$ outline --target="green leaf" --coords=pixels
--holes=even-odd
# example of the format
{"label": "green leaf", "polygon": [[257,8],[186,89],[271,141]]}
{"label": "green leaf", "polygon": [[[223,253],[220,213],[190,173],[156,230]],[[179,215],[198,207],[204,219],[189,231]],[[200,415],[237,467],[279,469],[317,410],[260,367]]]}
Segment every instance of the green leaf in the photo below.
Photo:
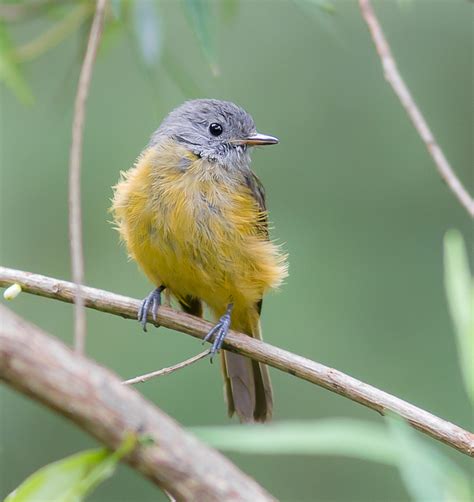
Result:
{"label": "green leaf", "polygon": [[306,3],[305,2],[310,5],[313,5],[317,7],[322,11],[327,14],[331,14],[332,15],[336,14],[336,8],[333,2],[332,2],[328,0],[296,0],[304,3]]}
{"label": "green leaf", "polygon": [[421,440],[416,432],[403,420],[398,417],[387,416],[387,423],[391,434],[393,443],[399,445],[399,453],[396,458],[398,469],[406,488],[413,500],[417,502],[435,501],[457,501],[470,500],[470,488],[468,478],[451,460],[425,441]]}
{"label": "green leaf", "polygon": [[340,455],[353,458],[383,463],[398,468],[407,489],[415,501],[469,501],[469,481],[467,476],[447,457],[438,452],[435,448],[418,438],[416,433],[401,418],[387,418],[387,428],[380,424],[349,419],[329,419],[310,422],[282,422],[263,426],[259,425],[212,427],[194,427],[191,431],[202,440],[219,449],[241,453],[263,454]]}
{"label": "green leaf", "polygon": [[162,34],[160,18],[158,12],[158,8],[156,0],[134,0],[132,4],[131,9],[133,31],[139,50],[141,56],[144,62],[148,67],[152,67],[158,62],[162,46]]}
{"label": "green leaf", "polygon": [[115,453],[103,448],[85,451],[68,457],[64,459],[50,464],[40,469],[27,478],[19,487],[7,496],[4,502],[79,502],[98,485],[114,473],[118,461],[135,447],[137,440],[134,435],[128,435]]}
{"label": "green leaf", "polygon": [[193,433],[212,446],[224,450],[242,453],[265,454],[340,455],[390,464],[394,464],[397,453],[397,447],[392,443],[386,430],[382,425],[366,422],[340,418],[314,421],[296,421],[275,423],[263,426],[259,425],[211,427],[196,427],[192,429]]}
{"label": "green leaf", "polygon": [[19,62],[29,61],[37,58],[49,50],[59,45],[65,39],[81,27],[81,25],[93,14],[93,4],[87,3],[80,3],[72,9],[66,10],[60,18],[53,25],[43,32],[37,37],[16,48],[14,52],[15,59]]}
{"label": "green leaf", "polygon": [[445,286],[449,309],[455,329],[460,364],[465,386],[472,404],[474,404],[474,282],[470,272],[467,254],[463,238],[458,230],[449,230],[446,234],[444,240],[444,274]]}
{"label": "green leaf", "polygon": [[8,32],[4,24],[0,21],[0,82],[2,82],[9,88],[23,104],[32,104],[34,101],[33,96],[29,87],[21,72],[20,68],[15,60],[14,53],[14,48],[9,36]]}
{"label": "green leaf", "polygon": [[201,48],[210,66],[212,72],[216,77],[219,73],[219,70],[216,59],[214,38],[210,22],[212,18],[211,5],[209,0],[184,0],[184,7],[191,25],[193,28],[199,41]]}

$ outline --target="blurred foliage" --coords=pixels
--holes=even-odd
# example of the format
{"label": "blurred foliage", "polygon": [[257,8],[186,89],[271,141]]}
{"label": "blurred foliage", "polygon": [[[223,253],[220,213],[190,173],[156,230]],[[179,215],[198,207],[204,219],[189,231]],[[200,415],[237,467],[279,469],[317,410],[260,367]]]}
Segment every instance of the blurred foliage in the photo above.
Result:
{"label": "blurred foliage", "polygon": [[213,17],[210,6],[211,6],[208,0],[183,0],[185,9],[191,24],[195,31],[201,47],[209,63],[212,72],[216,77],[219,73],[219,69],[217,65],[215,50],[215,44],[214,39],[215,29],[213,30],[210,24]]}
{"label": "blurred foliage", "polygon": [[101,483],[113,475],[118,462],[126,455],[131,452],[136,444],[136,439],[135,435],[129,435],[123,442],[117,450],[112,452],[104,448],[85,451],[68,457],[60,461],[55,462],[40,469],[27,478],[16,490],[6,497],[5,502],[80,502]]}
{"label": "blurred foliage", "polygon": [[[90,283],[139,297],[149,286],[125,259],[106,221],[108,199],[119,170],[128,167],[158,120],[185,97],[216,96],[247,105],[265,131],[281,136],[283,149],[257,157],[280,238],[288,242],[292,272],[282,295],[266,298],[263,322],[274,343],[341,368],[461,424],[472,419],[472,407],[466,407],[449,338],[449,324],[439,292],[440,237],[449,226],[471,229],[449,191],[442,185],[414,131],[384,83],[380,64],[354,2],[319,0],[268,1],[234,0],[110,0],[86,129],[84,173],[86,256]],[[58,84],[62,67],[81,62],[95,3],[88,0],[27,0],[0,2],[0,80],[7,89],[2,104],[2,234],[15,237],[2,241],[2,261],[9,265],[60,277],[68,273],[65,174],[73,85]],[[460,455],[423,440],[404,423],[390,418],[387,426],[363,420],[365,410],[296,380],[274,373],[278,417],[320,419],[280,422],[267,427],[201,427],[192,429],[210,443],[231,452],[232,459],[283,501],[329,499],[367,498],[469,500],[469,490]],[[464,181],[472,189],[472,124],[465,112],[470,78],[465,53],[468,15],[460,3],[399,1],[375,3],[403,72]],[[7,392],[2,395],[3,413],[0,478],[2,496],[38,466],[89,442],[74,428],[30,402]],[[195,350],[192,340],[166,333],[137,338],[133,325],[89,312],[91,356],[120,373],[134,375]],[[201,364],[143,388],[144,393],[184,424],[225,422],[217,372]],[[445,237],[445,285],[465,387],[473,398],[473,287],[461,234],[451,230]],[[15,492],[19,496],[52,474],[51,486],[41,484],[42,489],[56,489],[59,477],[82,495],[102,477],[101,459],[114,463],[103,449],[76,455],[38,471]],[[20,295],[13,307],[67,341],[71,324],[69,307]],[[128,497],[155,500],[156,490],[125,469],[111,487],[92,495],[99,501]],[[373,462],[353,462],[350,468],[334,455]],[[37,105],[26,109],[10,101],[12,92],[21,103]],[[397,466],[405,488],[391,474]],[[329,419],[342,413],[353,419]],[[57,86],[65,87],[57,100]]]}
{"label": "blurred foliage", "polygon": [[161,42],[162,32],[157,3],[152,0],[143,0],[141,1],[133,1],[132,6],[133,32],[138,43],[139,50],[142,56],[143,60],[147,66],[153,66],[158,60],[161,52],[162,40]]}
{"label": "blurred foliage", "polygon": [[[84,21],[91,17],[94,11],[94,2],[90,0],[79,0],[60,3],[42,0],[25,0],[21,2],[0,4],[0,78],[16,95],[23,103],[32,103],[33,98],[21,70],[20,63],[35,59],[57,46],[80,28]],[[107,43],[117,31],[125,31],[131,34],[141,59],[147,68],[152,68],[160,59],[162,47],[162,21],[157,0],[110,0],[108,18],[106,23],[104,37]],[[200,46],[213,74],[218,75],[219,71],[217,61],[215,38],[215,27],[211,26],[217,8],[207,0],[182,0],[182,5],[191,26],[195,32]],[[48,18],[50,25],[37,37],[20,46],[14,46],[11,41],[5,21],[11,19],[18,21],[33,13]],[[171,77],[178,80],[181,86],[190,80],[183,70],[179,69],[178,62],[168,60],[167,64]],[[225,0],[220,8],[224,18],[229,22],[237,14],[238,4],[237,0]],[[61,9],[61,15],[56,15]]]}
{"label": "blurred foliage", "polygon": [[17,97],[21,101],[25,104],[31,104],[33,101],[33,97],[30,89],[26,81],[14,56],[14,51],[12,43],[6,27],[4,23],[0,21],[0,81],[4,83]]}
{"label": "blurred foliage", "polygon": [[469,501],[470,491],[469,477],[453,462],[425,440],[420,438],[403,420],[395,416],[387,416],[386,426],[363,421],[335,418],[311,422],[283,422],[267,425],[208,427],[199,427],[191,429],[198,437],[212,446],[222,450],[248,454],[313,455],[340,455],[362,460],[382,463],[397,467],[408,492],[414,502],[441,501]]}
{"label": "blurred foliage", "polygon": [[446,233],[444,241],[444,253],[445,285],[449,308],[455,329],[460,365],[467,393],[474,407],[474,279],[470,274],[468,258],[464,241],[459,231],[451,230]]}
{"label": "blurred foliage", "polygon": [[[24,103],[32,103],[33,98],[21,70],[19,63],[35,59],[57,46],[76,31],[94,12],[94,2],[90,0],[65,1],[59,4],[53,0],[22,0],[24,1],[0,4],[0,78],[16,95]],[[161,54],[163,32],[158,0],[109,0],[110,14],[115,19],[106,23],[104,39],[112,39],[112,34],[123,29],[131,33],[138,48],[138,53],[147,67],[152,67],[159,61]],[[216,41],[216,28],[213,24],[216,17],[216,6],[208,0],[181,0],[183,8],[213,75],[217,76],[220,70],[217,62]],[[22,45],[15,47],[11,42],[5,22],[10,19],[17,21],[30,15],[44,16],[50,19],[51,25],[37,37]],[[318,7],[322,12],[333,14],[337,11],[330,0],[293,0],[304,8]],[[218,4],[224,20],[229,23],[238,13],[239,0],[225,0]],[[175,70],[175,61],[169,70],[173,79],[179,80],[181,86],[189,80],[187,75],[182,78],[183,71]]]}
{"label": "blurred foliage", "polygon": [[469,501],[471,496],[469,475],[460,469],[448,456],[441,452],[431,443],[419,437],[419,433],[416,432],[402,420],[389,417],[387,421],[390,432],[390,442],[397,446],[397,454],[395,458],[395,463],[409,494],[414,502],[441,501],[449,502],[456,501]]}

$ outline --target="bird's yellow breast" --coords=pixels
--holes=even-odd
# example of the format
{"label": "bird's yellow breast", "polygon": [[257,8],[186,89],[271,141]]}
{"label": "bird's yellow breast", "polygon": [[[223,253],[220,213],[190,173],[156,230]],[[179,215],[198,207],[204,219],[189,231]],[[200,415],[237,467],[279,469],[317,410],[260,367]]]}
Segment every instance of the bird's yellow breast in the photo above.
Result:
{"label": "bird's yellow breast", "polygon": [[256,303],[268,288],[277,287],[286,275],[285,256],[280,253],[278,247],[263,236],[258,224],[262,215],[255,199],[246,185],[237,174],[230,174],[221,168],[199,158],[175,144],[166,143],[148,149],[139,158],[134,168],[125,173],[116,188],[112,208],[118,228],[131,256],[140,266],[153,283],[166,286],[179,300],[191,296],[203,299],[214,311],[222,311],[230,300],[243,306]]}

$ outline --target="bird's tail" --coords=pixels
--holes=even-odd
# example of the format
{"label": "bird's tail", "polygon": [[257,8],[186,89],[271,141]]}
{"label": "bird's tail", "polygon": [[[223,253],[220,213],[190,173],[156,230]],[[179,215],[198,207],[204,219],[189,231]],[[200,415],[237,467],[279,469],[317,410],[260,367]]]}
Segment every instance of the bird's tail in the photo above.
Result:
{"label": "bird's tail", "polygon": [[[229,416],[231,416],[236,412],[241,422],[265,422],[271,419],[273,406],[272,388],[267,366],[243,356],[231,352],[223,351],[222,356],[222,362],[225,384],[225,392]],[[259,316],[257,312],[251,312],[246,315],[234,315],[231,328],[258,339],[262,339]]]}

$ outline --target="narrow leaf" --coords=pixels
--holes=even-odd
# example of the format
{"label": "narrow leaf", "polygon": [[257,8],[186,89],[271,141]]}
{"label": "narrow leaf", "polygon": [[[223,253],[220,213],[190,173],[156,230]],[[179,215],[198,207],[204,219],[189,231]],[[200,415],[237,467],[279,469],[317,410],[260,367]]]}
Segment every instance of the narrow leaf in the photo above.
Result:
{"label": "narrow leaf", "polygon": [[463,377],[466,389],[472,403],[474,404],[474,282],[470,273],[466,249],[462,236],[458,230],[449,230],[446,234],[444,240],[444,274],[445,286],[449,309],[455,329],[459,358]]}
{"label": "narrow leaf", "polygon": [[132,21],[133,31],[139,50],[141,56],[144,62],[148,67],[152,67],[158,62],[162,46],[162,34],[160,18],[158,12],[158,8],[156,0],[134,0],[132,4]]}
{"label": "narrow leaf", "polygon": [[23,104],[32,104],[34,100],[33,96],[27,83],[22,74],[19,66],[15,60],[14,55],[14,48],[6,28],[4,24],[0,22],[0,82],[3,82],[16,96]]}
{"label": "narrow leaf", "polygon": [[417,433],[410,428],[407,423],[398,417],[387,416],[387,423],[392,437],[392,441],[399,446],[399,453],[397,457],[397,465],[401,476],[406,488],[413,500],[417,502],[435,501],[443,501],[447,502],[469,500],[469,481],[467,477],[447,456],[443,455],[428,443],[420,439]]}
{"label": "narrow leaf", "polygon": [[188,16],[191,25],[195,32],[203,52],[210,66],[213,75],[217,76],[219,73],[219,69],[216,60],[214,37],[214,34],[211,29],[211,22],[212,17],[211,6],[209,0],[184,0],[184,6]]}
{"label": "narrow leaf", "polygon": [[113,452],[103,448],[85,451],[68,457],[64,459],[50,464],[40,469],[27,478],[20,486],[6,497],[5,502],[79,502],[99,484],[114,474],[117,463],[121,458],[132,450],[136,443],[136,436],[130,435],[124,441],[117,451]]}
{"label": "narrow leaf", "polygon": [[386,429],[381,425],[373,423],[346,419],[330,419],[311,422],[286,422],[274,423],[266,426],[250,425],[244,428],[240,426],[208,427],[196,427],[191,430],[202,440],[219,449],[241,453],[264,454],[341,455],[390,464],[394,464],[397,453],[397,446],[391,442]]}
{"label": "narrow leaf", "polygon": [[296,0],[301,2],[305,2],[309,5],[313,5],[319,8],[324,13],[333,15],[336,14],[336,9],[334,3],[328,0]]}

